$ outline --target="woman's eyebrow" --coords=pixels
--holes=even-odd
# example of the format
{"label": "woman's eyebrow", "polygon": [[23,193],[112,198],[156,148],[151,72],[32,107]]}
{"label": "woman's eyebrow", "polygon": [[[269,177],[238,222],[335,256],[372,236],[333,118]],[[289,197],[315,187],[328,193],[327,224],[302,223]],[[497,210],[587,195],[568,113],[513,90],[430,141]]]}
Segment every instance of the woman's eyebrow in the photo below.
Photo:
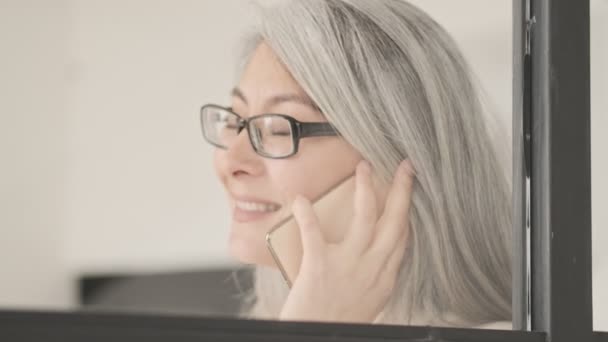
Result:
{"label": "woman's eyebrow", "polygon": [[[285,93],[287,94],[282,94],[274,95],[269,99],[265,102],[266,107],[271,107],[286,102],[293,102],[305,105],[311,107],[313,110],[321,112],[319,108],[308,96],[299,94],[291,93]],[[248,103],[247,99],[243,92],[236,86],[231,92],[232,96],[236,97],[243,101],[246,105]]]}

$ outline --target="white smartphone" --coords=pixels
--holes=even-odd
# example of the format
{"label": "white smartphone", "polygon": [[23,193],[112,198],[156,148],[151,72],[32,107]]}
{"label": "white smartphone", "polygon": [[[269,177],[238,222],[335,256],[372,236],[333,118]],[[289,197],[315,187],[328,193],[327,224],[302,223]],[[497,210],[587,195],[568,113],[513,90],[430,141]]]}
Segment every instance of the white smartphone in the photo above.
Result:
{"label": "white smartphone", "polygon": [[[317,216],[324,236],[326,241],[336,243],[342,241],[351,222],[354,212],[353,203],[355,187],[355,176],[351,175],[334,186],[313,201],[313,209]],[[298,275],[303,254],[303,249],[298,225],[294,217],[291,215],[273,226],[267,234],[266,239],[267,246],[274,260],[290,288]]]}

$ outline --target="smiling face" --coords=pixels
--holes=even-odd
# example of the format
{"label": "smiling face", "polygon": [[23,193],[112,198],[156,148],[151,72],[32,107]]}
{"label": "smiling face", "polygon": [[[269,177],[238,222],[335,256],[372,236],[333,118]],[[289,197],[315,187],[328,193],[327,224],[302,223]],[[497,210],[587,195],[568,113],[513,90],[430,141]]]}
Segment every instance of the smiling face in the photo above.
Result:
{"label": "smiling face", "polygon": [[[229,245],[232,255],[242,262],[270,266],[275,265],[266,247],[265,236],[273,225],[290,214],[290,204],[297,194],[312,200],[353,172],[362,157],[346,141],[337,136],[323,137],[309,137],[301,139],[298,154],[285,159],[270,159],[257,155],[250,143],[247,130],[243,130],[228,149],[217,149],[214,156],[214,161],[216,172],[228,195],[232,210],[232,219]],[[262,43],[257,47],[232,95],[232,110],[243,118],[269,113],[286,114],[302,122],[325,122],[327,121],[266,43]]]}

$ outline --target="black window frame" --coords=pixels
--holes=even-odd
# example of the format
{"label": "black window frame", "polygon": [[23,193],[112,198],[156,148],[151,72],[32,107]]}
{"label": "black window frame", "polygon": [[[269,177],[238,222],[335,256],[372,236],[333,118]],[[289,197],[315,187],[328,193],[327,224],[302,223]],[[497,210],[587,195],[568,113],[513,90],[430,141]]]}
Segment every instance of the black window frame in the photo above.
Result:
{"label": "black window frame", "polygon": [[593,332],[591,204],[590,78],[590,1],[550,0],[515,0],[514,5],[514,55],[513,167],[514,239],[513,319],[514,329],[546,332],[548,341],[608,341],[608,333]]}
{"label": "black window frame", "polygon": [[0,312],[0,341],[81,341],[84,337],[89,341],[206,341],[461,341],[517,342],[548,341],[557,342],[588,341],[608,341],[608,333],[593,332],[592,317],[591,201],[590,90],[590,0],[513,0],[513,194],[514,214],[513,315],[514,331],[504,331],[426,327],[399,327],[335,324],[271,322],[132,315],[108,315],[84,313]]}

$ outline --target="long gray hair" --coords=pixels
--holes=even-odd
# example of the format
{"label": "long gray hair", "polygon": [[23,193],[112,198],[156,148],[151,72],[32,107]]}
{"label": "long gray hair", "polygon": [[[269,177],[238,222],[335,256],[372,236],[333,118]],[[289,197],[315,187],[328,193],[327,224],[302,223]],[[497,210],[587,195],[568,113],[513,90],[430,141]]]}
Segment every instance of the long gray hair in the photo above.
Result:
{"label": "long gray hair", "polygon": [[[298,0],[261,9],[261,24],[246,45],[249,52],[262,41],[270,46],[295,79],[347,141],[369,162],[383,181],[388,183],[400,161],[410,157],[417,172],[410,214],[411,234],[395,290],[380,319],[380,323],[467,326],[511,319],[511,209],[509,179],[496,142],[491,140],[487,114],[471,71],[451,36],[425,13],[403,0]],[[256,270],[250,316],[256,318],[277,318],[288,291],[278,271],[261,267]]]}

